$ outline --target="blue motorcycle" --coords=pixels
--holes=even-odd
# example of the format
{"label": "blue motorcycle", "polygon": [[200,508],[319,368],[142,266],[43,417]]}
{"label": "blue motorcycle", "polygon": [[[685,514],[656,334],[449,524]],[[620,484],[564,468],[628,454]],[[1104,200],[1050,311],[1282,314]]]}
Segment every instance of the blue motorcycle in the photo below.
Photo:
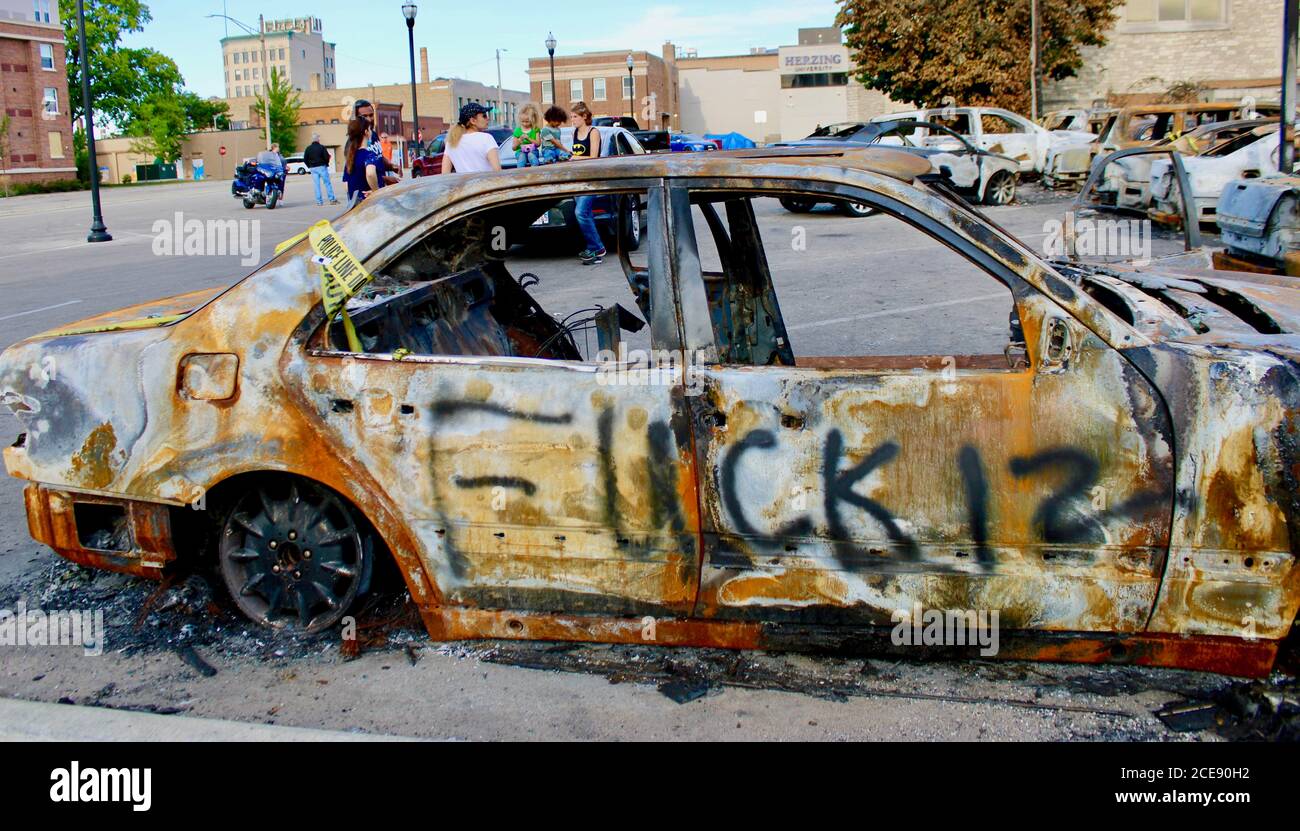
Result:
{"label": "blue motorcycle", "polygon": [[263,150],[254,162],[242,164],[236,170],[232,186],[232,194],[237,198],[242,198],[245,209],[252,209],[258,204],[265,204],[268,209],[274,209],[283,197],[285,185],[285,170],[277,155]]}

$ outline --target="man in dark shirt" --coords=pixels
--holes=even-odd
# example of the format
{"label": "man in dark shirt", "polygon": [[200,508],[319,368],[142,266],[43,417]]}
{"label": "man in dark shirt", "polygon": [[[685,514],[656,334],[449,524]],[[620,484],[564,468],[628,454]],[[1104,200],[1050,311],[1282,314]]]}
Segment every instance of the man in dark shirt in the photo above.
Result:
{"label": "man in dark shirt", "polygon": [[330,153],[319,141],[319,134],[313,132],[311,144],[305,150],[303,155],[304,161],[312,176],[317,206],[322,204],[321,183],[323,182],[331,204],[338,204],[332,186],[329,169],[330,159]]}

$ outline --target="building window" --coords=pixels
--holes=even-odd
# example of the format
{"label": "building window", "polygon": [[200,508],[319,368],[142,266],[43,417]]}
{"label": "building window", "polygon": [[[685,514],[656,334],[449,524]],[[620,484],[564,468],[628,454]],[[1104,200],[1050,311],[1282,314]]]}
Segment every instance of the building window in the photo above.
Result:
{"label": "building window", "polygon": [[555,104],[554,91],[551,83],[549,80],[541,81],[541,98],[543,102],[551,105]]}
{"label": "building window", "polygon": [[43,110],[46,114],[59,115],[59,107],[57,89],[53,87],[44,87],[43,106]]}
{"label": "building window", "polygon": [[278,52],[278,56],[280,61],[285,61],[285,48],[279,48]]}
{"label": "building window", "polygon": [[631,99],[634,95],[634,81],[632,77],[626,75],[622,77],[622,95],[624,99]]}
{"label": "building window", "polygon": [[43,70],[54,71],[54,58],[53,45],[46,43],[40,43],[39,47],[40,65]]}
{"label": "building window", "polygon": [[584,95],[584,82],[580,79],[574,79],[570,81],[570,100],[574,102],[582,100]]}
{"label": "building window", "polygon": [[1124,22],[1129,28],[1142,30],[1181,29],[1222,26],[1227,20],[1225,0],[1130,0],[1126,4],[1123,15]]}
{"label": "building window", "polygon": [[55,131],[49,132],[49,156],[53,159],[60,159],[64,158],[64,153],[62,136],[61,132]]}
{"label": "building window", "polygon": [[593,79],[593,100],[598,101],[602,101],[606,100],[606,79],[602,77]]}
{"label": "building window", "polygon": [[50,0],[33,0],[34,16],[34,22],[50,23]]}

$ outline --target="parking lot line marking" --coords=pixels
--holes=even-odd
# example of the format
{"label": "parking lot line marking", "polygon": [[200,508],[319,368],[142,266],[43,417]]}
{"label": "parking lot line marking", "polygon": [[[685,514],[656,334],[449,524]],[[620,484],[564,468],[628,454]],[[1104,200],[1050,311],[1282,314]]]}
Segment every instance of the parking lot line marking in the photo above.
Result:
{"label": "parking lot line marking", "polygon": [[77,299],[21,312],[0,316],[0,321],[50,310],[82,302],[81,300]]}
{"label": "parking lot line marking", "polygon": [[999,298],[1009,299],[1010,293],[1004,292],[974,296],[945,301],[912,306],[887,309],[852,316],[829,319],[796,325],[787,327],[787,331],[795,331],[821,327],[838,324],[925,310]]}

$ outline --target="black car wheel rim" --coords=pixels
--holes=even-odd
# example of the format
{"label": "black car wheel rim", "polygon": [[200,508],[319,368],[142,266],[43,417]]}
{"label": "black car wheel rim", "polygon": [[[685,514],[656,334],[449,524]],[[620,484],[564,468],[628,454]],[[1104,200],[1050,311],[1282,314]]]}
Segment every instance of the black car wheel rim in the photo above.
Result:
{"label": "black car wheel rim", "polygon": [[290,482],[286,484],[269,483],[243,495],[225,521],[219,547],[220,570],[227,587],[237,606],[253,621],[279,628],[292,628],[314,634],[336,624],[354,601],[366,572],[364,540],[352,514],[337,496],[309,483]]}

